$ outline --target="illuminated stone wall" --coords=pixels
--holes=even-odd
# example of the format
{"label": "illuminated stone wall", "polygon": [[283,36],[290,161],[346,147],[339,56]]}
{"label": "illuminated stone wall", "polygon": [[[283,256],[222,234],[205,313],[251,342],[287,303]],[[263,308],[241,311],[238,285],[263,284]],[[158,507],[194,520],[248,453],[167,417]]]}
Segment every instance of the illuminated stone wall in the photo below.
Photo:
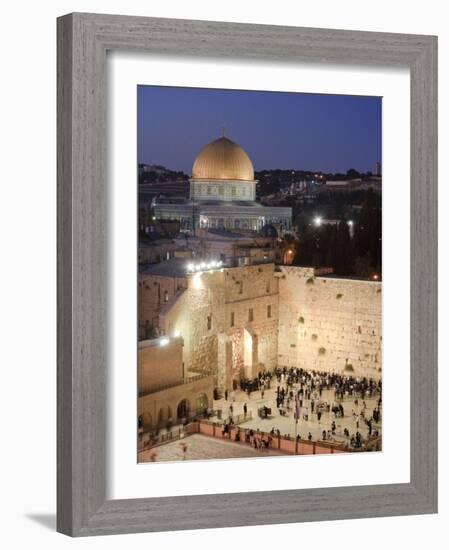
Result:
{"label": "illuminated stone wall", "polygon": [[179,337],[170,339],[162,338],[152,339],[139,342],[138,357],[138,365],[139,393],[144,393],[154,391],[162,386],[178,382],[183,379],[182,351],[183,347],[182,343],[182,339]]}
{"label": "illuminated stone wall", "polygon": [[[313,269],[282,265],[276,272],[274,263],[190,274],[187,278],[187,287],[161,308],[159,322],[161,329],[169,336],[181,335],[183,339],[183,360],[186,373],[213,374],[219,387],[229,387],[242,376],[253,377],[262,369],[271,370],[277,366],[292,366],[336,372],[343,372],[379,378],[381,373],[381,283],[324,277],[315,277]],[[252,363],[248,366],[248,348],[245,355],[245,343],[251,347]]]}
{"label": "illuminated stone wall", "polygon": [[173,300],[176,294],[188,285],[185,277],[167,277],[149,274],[140,274],[138,285],[138,298],[139,302],[138,306],[139,322],[139,339],[143,339],[150,336],[147,332],[152,328],[159,328],[159,316],[161,308],[166,303]]}
{"label": "illuminated stone wall", "polygon": [[321,277],[315,277],[313,269],[283,266],[279,275],[279,335],[278,362],[280,366],[294,366],[380,378],[381,371],[381,283],[377,282]]}
{"label": "illuminated stone wall", "polygon": [[213,376],[209,376],[190,381],[159,391],[139,397],[138,402],[138,416],[141,417],[144,429],[150,429],[157,426],[164,427],[169,420],[174,422],[182,419],[184,416],[179,414],[180,404],[184,401],[186,404],[188,414],[203,411],[205,407],[212,407],[214,382]]}
{"label": "illuminated stone wall", "polygon": [[[273,369],[277,363],[278,313],[278,282],[274,270],[274,264],[265,264],[258,266],[251,266],[189,275],[188,287],[175,302],[161,309],[160,324],[167,334],[181,334],[184,340],[183,359],[187,370],[199,373],[213,373],[222,381],[238,380],[244,368],[243,330],[247,329],[254,337],[257,348],[252,369],[244,371],[249,376],[255,376],[260,369]],[[222,344],[228,351],[219,351],[219,336],[221,336]]]}

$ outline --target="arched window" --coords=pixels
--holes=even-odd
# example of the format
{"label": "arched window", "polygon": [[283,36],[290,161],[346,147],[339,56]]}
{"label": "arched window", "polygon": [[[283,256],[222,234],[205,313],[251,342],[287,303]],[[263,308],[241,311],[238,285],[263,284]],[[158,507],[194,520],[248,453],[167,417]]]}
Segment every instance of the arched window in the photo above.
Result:
{"label": "arched window", "polygon": [[180,419],[187,417],[189,413],[189,409],[190,409],[188,401],[184,399],[178,404],[177,411],[177,418]]}

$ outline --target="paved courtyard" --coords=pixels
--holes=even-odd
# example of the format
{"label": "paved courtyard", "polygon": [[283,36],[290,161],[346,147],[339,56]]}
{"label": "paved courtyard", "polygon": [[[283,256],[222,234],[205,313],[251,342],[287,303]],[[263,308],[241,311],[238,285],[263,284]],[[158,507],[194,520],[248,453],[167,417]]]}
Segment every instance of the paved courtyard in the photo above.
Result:
{"label": "paved courtyard", "polygon": [[[274,429],[279,430],[281,435],[293,437],[297,434],[303,439],[307,439],[310,431],[313,441],[321,441],[323,431],[329,431],[334,420],[336,425],[336,432],[331,439],[337,443],[349,443],[349,438],[342,433],[346,427],[352,437],[358,430],[364,440],[368,435],[368,427],[360,415],[366,403],[365,416],[369,420],[378,403],[378,396],[362,399],[346,396],[343,401],[337,401],[344,407],[344,417],[335,417],[332,408],[335,399],[333,390],[323,390],[321,397],[313,395],[314,402],[329,403],[331,407],[330,413],[323,411],[319,422],[315,411],[311,413],[311,400],[303,399],[302,412],[307,406],[309,415],[307,422],[302,415],[296,426],[294,415],[294,399],[290,405],[290,410],[284,408],[286,415],[281,415],[276,406],[276,395],[277,381],[273,380],[271,389],[265,390],[263,400],[260,391],[252,392],[250,398],[243,391],[229,392],[228,399],[214,400],[213,407],[215,411],[221,410],[222,421],[227,421],[230,415],[235,419],[244,417],[244,406],[246,402],[249,420],[237,423],[243,428],[257,430],[267,433]],[[260,450],[248,445],[198,434],[194,434],[152,448],[139,453],[139,462],[191,460],[200,460],[264,456],[275,456],[286,454],[275,449]],[[258,418],[258,409],[264,406],[271,408],[272,415],[267,419]],[[217,417],[211,417],[210,421],[220,422]],[[374,425],[374,429],[380,429],[380,425]],[[183,445],[187,445],[185,455]],[[160,433],[166,433],[164,428]],[[232,404],[233,410],[229,410]]]}
{"label": "paved courtyard", "polygon": [[[254,391],[249,399],[247,394],[241,391],[235,391],[235,403],[229,394],[228,400],[222,399],[214,402],[214,410],[221,409],[223,418],[228,418],[230,413],[229,407],[232,403],[234,416],[243,414],[243,405],[247,404],[248,412],[252,412],[252,419],[240,425],[244,428],[258,429],[268,433],[272,428],[279,429],[282,435],[295,436],[294,401],[292,401],[290,411],[284,416],[280,415],[276,406],[276,391],[277,383],[275,379],[271,385],[271,389],[265,391],[263,400],[260,391]],[[360,432],[364,439],[368,434],[368,428],[363,419],[359,417],[359,427],[357,428],[356,422],[353,417],[353,410],[358,417],[362,410],[363,401],[359,397],[357,406],[354,398],[346,397],[341,403],[344,408],[344,418],[336,418],[332,412],[323,412],[319,423],[316,413],[311,414],[311,405],[309,400],[303,400],[303,407],[309,407],[309,420],[300,419],[297,426],[297,432],[304,440],[311,432],[313,441],[321,440],[323,430],[330,430],[333,420],[336,424],[336,431],[335,442],[347,442],[343,434],[344,427],[348,429],[350,435],[355,435],[356,431]],[[365,415],[367,419],[371,418],[373,410],[377,405],[378,397],[364,399],[366,406]],[[272,409],[272,417],[268,419],[260,419],[257,410],[264,405]],[[334,390],[323,390],[320,401],[334,404]]]}
{"label": "paved courtyard", "polygon": [[198,434],[194,434],[179,440],[177,440],[139,453],[139,463],[149,462],[152,461],[152,455],[156,462],[165,461],[178,461],[184,459],[183,444],[187,446],[185,460],[195,460],[199,459],[204,460],[230,458],[253,458],[259,456],[277,456],[285,454],[275,450],[257,450],[248,445],[233,442],[205,436]]}

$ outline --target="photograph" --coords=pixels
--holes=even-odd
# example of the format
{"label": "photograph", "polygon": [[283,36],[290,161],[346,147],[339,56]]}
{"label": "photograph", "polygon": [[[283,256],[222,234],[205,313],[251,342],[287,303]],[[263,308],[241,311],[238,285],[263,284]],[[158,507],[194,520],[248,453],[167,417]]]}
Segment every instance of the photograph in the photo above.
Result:
{"label": "photograph", "polygon": [[137,114],[136,184],[138,188],[138,274],[137,463],[376,452],[382,449],[382,97],[139,85],[137,89]]}

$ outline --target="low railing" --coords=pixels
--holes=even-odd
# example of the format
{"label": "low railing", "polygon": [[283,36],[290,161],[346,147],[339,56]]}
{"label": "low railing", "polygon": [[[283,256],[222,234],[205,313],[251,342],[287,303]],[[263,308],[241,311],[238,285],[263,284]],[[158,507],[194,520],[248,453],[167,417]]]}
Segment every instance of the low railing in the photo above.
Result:
{"label": "low railing", "polygon": [[298,439],[284,435],[274,435],[234,425],[228,426],[226,431],[221,423],[198,419],[186,425],[176,427],[166,432],[156,435],[145,432],[139,435],[139,452],[195,434],[199,434],[219,439],[226,439],[244,445],[255,447],[254,441],[256,437],[256,449],[258,441],[271,442],[269,446],[264,448],[277,450],[281,453],[295,455],[327,454],[331,454],[369,450],[374,450],[373,447],[354,449],[341,443],[326,441],[313,441]]}
{"label": "low railing", "polygon": [[139,434],[138,450],[139,452],[145,450],[167,443],[178,440],[193,433],[198,433],[196,423],[178,426],[168,431],[155,435],[150,432],[143,432]]}
{"label": "low railing", "polygon": [[[229,415],[223,414],[223,410],[218,410],[212,415],[213,417],[217,416],[219,423],[227,423],[231,417],[234,425],[239,425],[245,422],[252,420],[252,411],[248,411],[245,415],[244,413],[236,415]],[[213,422],[218,422],[214,418]]]}
{"label": "low railing", "polygon": [[[221,439],[226,439],[244,445],[249,445],[254,448],[254,437],[259,441],[264,440],[265,442],[272,441],[267,449],[274,449],[286,454],[299,455],[322,454],[331,454],[347,452],[351,452],[354,450],[340,443],[323,441],[312,441],[294,438],[283,435],[271,435],[271,434],[237,426],[231,426],[225,431],[222,424],[214,423],[207,423],[199,420],[196,433]],[[251,431],[253,435],[250,435]]]}
{"label": "low railing", "polygon": [[[183,419],[179,419],[169,427],[162,431],[150,430],[140,430],[138,434],[138,446],[139,450],[143,450],[147,448],[155,446],[175,440],[195,432],[192,426],[198,423],[221,426],[227,421],[229,417],[220,419],[219,414],[222,410],[210,410],[205,414],[202,410],[193,412]],[[247,421],[252,420],[252,414],[250,410],[247,414],[235,415],[232,417],[233,425],[237,426]]]}

